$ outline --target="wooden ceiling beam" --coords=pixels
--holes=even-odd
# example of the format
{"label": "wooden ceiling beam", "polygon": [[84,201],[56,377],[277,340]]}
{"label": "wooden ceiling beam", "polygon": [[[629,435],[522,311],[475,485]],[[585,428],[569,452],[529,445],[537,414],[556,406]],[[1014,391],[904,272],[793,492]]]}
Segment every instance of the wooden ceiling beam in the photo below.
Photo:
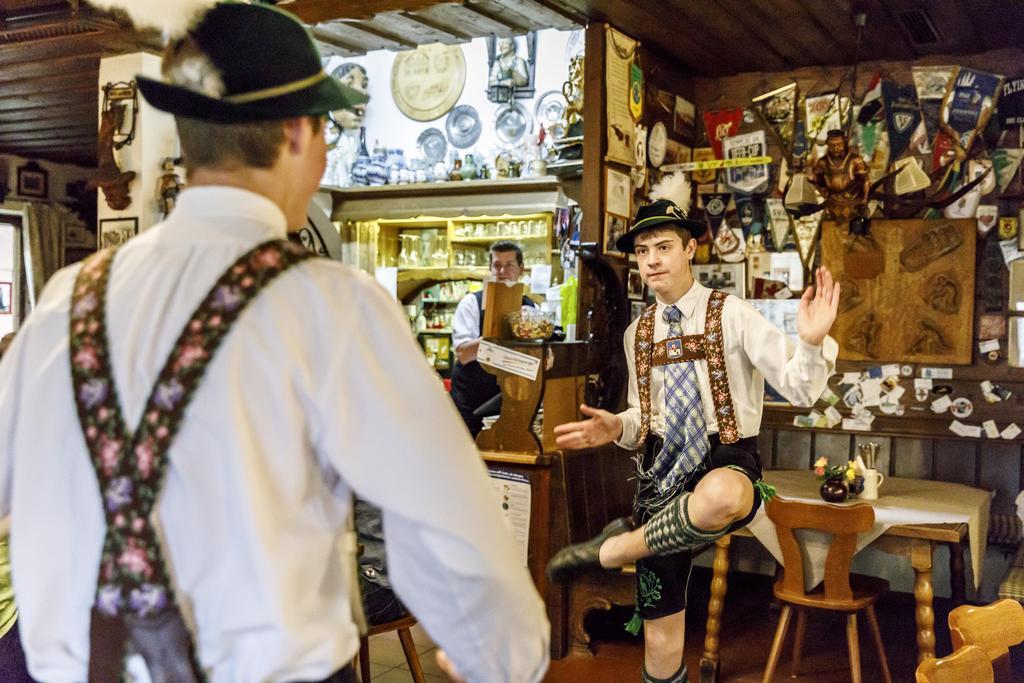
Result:
{"label": "wooden ceiling beam", "polygon": [[495,19],[467,5],[457,4],[441,4],[419,11],[418,15],[447,26],[458,27],[473,36],[483,36],[492,35],[507,36],[525,32],[524,28],[512,28],[505,22],[499,19]]}
{"label": "wooden ceiling beam", "polygon": [[506,14],[500,14],[476,3],[468,2],[461,6],[464,9],[502,26],[509,30],[512,33],[517,33],[522,34],[532,30],[530,25],[520,20],[511,18]]}
{"label": "wooden ceiling beam", "polygon": [[79,116],[90,112],[98,116],[99,101],[98,96],[96,101],[85,100],[68,102],[61,105],[57,108],[50,104],[40,104],[0,111],[0,123],[18,121],[28,121],[61,119]]}
{"label": "wooden ceiling beam", "polygon": [[33,106],[41,106],[62,107],[71,99],[70,95],[77,92],[98,98],[95,83],[72,87],[62,90],[58,93],[36,93],[27,95],[5,96],[0,97],[0,111],[7,111],[20,109]]}
{"label": "wooden ceiling beam", "polygon": [[437,22],[427,17],[409,12],[403,12],[402,15],[405,19],[418,23],[435,31],[452,36],[458,42],[466,42],[472,40],[473,36],[470,34],[460,30],[458,28]]}
{"label": "wooden ceiling beam", "polygon": [[551,27],[563,30],[568,30],[581,27],[586,24],[569,17],[565,12],[559,11],[537,0],[493,0],[496,4],[515,12],[531,21],[532,25],[539,27]]}
{"label": "wooden ceiling beam", "polygon": [[532,0],[534,3],[544,7],[564,17],[569,21],[582,27],[587,25],[591,19],[588,15],[565,3],[564,0]]}
{"label": "wooden ceiling beam", "polygon": [[482,5],[478,2],[471,1],[464,4],[463,8],[496,23],[507,27],[511,32],[520,34],[528,32],[534,28],[527,19],[519,17],[515,12],[508,12],[500,13]]}
{"label": "wooden ceiling beam", "polygon": [[402,36],[395,35],[380,28],[374,28],[369,23],[353,20],[343,20],[321,24],[317,28],[325,31],[345,42],[357,45],[366,52],[378,49],[401,50],[415,49],[417,44]]}
{"label": "wooden ceiling beam", "polygon": [[406,49],[414,49],[418,47],[418,43],[403,36],[371,23],[363,21],[343,21],[345,25],[355,28],[365,33],[370,34],[397,44]]}
{"label": "wooden ceiling beam", "polygon": [[293,13],[301,20],[309,24],[314,24],[343,19],[370,19],[378,13],[393,11],[409,11],[413,12],[440,4],[458,3],[463,0],[362,0],[355,2],[348,0],[295,0],[289,4],[281,4],[281,8]]}
{"label": "wooden ceiling beam", "polygon": [[326,44],[348,53],[349,56],[353,56],[365,54],[366,50],[359,46],[344,41],[334,34],[318,27],[314,27],[312,31],[314,38],[318,41]]}
{"label": "wooden ceiling beam", "polygon": [[36,122],[0,123],[0,135],[3,135],[5,140],[10,139],[16,139],[17,135],[30,133],[34,134],[43,133],[49,133],[62,131],[88,132],[94,135],[98,133],[98,123],[91,124],[83,119],[67,119],[64,124],[56,125],[55,121],[42,122],[44,125],[32,125]]}
{"label": "wooden ceiling beam", "polygon": [[34,76],[12,80],[0,80],[0,96],[4,97],[41,92],[57,92],[67,89],[79,88],[80,80],[95,88],[99,71],[98,68],[67,73],[50,74],[43,76]]}

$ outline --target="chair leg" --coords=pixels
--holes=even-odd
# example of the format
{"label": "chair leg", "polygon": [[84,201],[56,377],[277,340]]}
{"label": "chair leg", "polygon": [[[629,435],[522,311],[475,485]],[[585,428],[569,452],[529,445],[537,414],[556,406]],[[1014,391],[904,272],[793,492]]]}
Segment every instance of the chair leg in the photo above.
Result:
{"label": "chair leg", "polygon": [[796,608],[797,614],[797,620],[794,639],[791,668],[791,676],[795,677],[799,675],[799,668],[802,656],[802,647],[805,635],[806,625],[807,610],[803,608]]}
{"label": "chair leg", "polygon": [[847,614],[847,635],[852,683],[862,683],[861,673],[858,630],[856,613]]}
{"label": "chair leg", "polygon": [[788,627],[792,609],[790,605],[784,604],[782,610],[762,681],[764,683],[770,683],[771,679],[774,674],[785,638]]}
{"label": "chair leg", "polygon": [[408,628],[400,628],[398,631],[399,638],[414,681],[414,683],[425,683],[424,673],[421,666],[412,635]]}
{"label": "chair leg", "polygon": [[371,675],[371,671],[369,655],[369,638],[363,635],[360,639],[359,660],[360,676],[363,681],[370,681]]}
{"label": "chair leg", "polygon": [[884,682],[891,683],[891,676],[886,657],[878,623],[873,605],[869,605],[866,609],[867,616],[882,670]]}

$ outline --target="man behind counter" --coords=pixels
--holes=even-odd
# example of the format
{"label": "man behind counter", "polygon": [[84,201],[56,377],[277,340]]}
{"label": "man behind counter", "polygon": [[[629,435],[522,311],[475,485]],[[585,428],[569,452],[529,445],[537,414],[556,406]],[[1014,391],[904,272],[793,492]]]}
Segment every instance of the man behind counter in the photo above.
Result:
{"label": "man behind counter", "polygon": [[[482,430],[482,418],[473,412],[500,392],[496,377],[484,370],[476,360],[480,342],[483,322],[483,291],[466,294],[457,306],[452,326],[452,342],[458,359],[452,371],[451,396],[473,438]],[[489,250],[491,274],[500,282],[517,283],[524,270],[522,247],[515,242],[504,240],[493,243]],[[524,295],[523,305],[534,306],[533,302]]]}

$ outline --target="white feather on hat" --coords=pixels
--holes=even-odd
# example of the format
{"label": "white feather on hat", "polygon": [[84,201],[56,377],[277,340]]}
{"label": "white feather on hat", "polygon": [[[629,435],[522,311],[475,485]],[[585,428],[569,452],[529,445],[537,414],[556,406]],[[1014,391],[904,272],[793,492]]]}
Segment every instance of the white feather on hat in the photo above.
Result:
{"label": "white feather on hat", "polygon": [[185,34],[201,14],[216,4],[217,0],[86,0],[99,9],[124,11],[137,29],[156,29],[161,31],[166,40],[175,38]]}
{"label": "white feather on hat", "polygon": [[682,212],[685,217],[689,217],[691,201],[691,183],[683,171],[675,171],[672,173],[664,176],[652,186],[649,196],[652,201],[656,201],[660,199],[667,199],[673,202]]}

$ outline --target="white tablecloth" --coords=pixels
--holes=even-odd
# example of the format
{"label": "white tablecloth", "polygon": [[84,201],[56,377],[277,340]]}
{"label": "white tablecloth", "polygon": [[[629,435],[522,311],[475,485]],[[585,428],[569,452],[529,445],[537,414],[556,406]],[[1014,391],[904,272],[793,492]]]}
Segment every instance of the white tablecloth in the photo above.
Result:
{"label": "white tablecloth", "polygon": [[[959,484],[936,481],[887,477],[879,491],[879,498],[871,502],[852,498],[842,506],[868,502],[875,510],[875,524],[871,530],[858,535],[857,552],[879,538],[890,526],[914,524],[968,523],[968,536],[975,587],[980,586],[989,522],[989,510],[992,494],[988,491]],[[779,495],[786,499],[825,505],[818,491],[821,483],[810,470],[773,470],[764,472],[764,480],[776,487]],[[802,530],[796,532],[804,553],[805,583],[809,591],[824,579],[824,567],[831,536],[825,533]],[[781,564],[782,556],[774,525],[765,513],[763,504],[748,527],[751,532]]]}

